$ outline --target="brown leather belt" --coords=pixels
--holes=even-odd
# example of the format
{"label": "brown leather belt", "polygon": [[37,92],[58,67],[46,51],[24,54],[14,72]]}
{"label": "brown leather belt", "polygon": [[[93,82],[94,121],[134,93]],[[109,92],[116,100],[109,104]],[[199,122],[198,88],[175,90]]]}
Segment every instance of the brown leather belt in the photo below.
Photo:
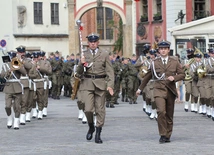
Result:
{"label": "brown leather belt", "polygon": [[107,76],[105,75],[84,75],[85,78],[92,78],[93,79],[104,78]]}

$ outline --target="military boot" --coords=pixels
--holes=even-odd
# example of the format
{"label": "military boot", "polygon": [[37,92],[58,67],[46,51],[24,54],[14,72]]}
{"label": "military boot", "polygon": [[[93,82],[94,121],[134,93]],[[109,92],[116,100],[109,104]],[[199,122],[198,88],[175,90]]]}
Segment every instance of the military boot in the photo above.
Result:
{"label": "military boot", "polygon": [[125,102],[129,102],[128,97],[127,99],[126,97]]}
{"label": "military boot", "polygon": [[100,136],[102,129],[102,127],[96,127],[96,132],[95,139],[95,143],[96,143],[100,144],[104,142],[102,141]]}
{"label": "military boot", "polygon": [[124,99],[124,95],[121,100],[122,102],[126,101]]}
{"label": "military boot", "polygon": [[87,133],[86,138],[87,140],[91,140],[93,138],[93,134],[95,130],[94,123],[89,123],[88,126],[89,124],[89,129]]}

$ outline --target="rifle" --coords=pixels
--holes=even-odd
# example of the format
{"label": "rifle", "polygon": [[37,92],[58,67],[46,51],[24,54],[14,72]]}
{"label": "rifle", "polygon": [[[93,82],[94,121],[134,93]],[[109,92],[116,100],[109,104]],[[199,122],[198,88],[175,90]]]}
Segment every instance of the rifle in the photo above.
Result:
{"label": "rifle", "polygon": [[[71,97],[72,101],[73,100],[76,98],[78,89],[79,89],[80,81],[81,79],[77,76],[76,75],[76,70],[74,70],[74,77],[75,81],[74,79],[73,89]],[[81,28],[82,30],[81,25],[81,21],[79,20],[77,20],[76,23],[78,27],[79,34],[79,38],[80,46],[81,55],[83,55],[83,48],[82,41]]]}

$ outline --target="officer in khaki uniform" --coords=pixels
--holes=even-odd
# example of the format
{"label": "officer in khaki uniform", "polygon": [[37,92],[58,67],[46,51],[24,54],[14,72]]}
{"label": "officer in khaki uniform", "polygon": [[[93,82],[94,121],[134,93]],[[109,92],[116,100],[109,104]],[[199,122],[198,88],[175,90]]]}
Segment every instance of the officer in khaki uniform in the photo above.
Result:
{"label": "officer in khaki uniform", "polygon": [[[11,67],[15,65],[16,64],[12,64],[8,59],[8,62],[5,62],[2,67],[2,70],[0,76],[1,78],[5,78],[6,80],[6,81],[3,92],[5,93],[5,110],[8,117],[7,120],[7,127],[10,128],[12,127],[12,122],[13,124],[14,129],[19,129],[19,123],[20,111],[21,111],[20,107],[22,99],[22,94],[24,93],[24,89],[22,83],[21,85],[20,79],[21,75],[25,77],[27,73],[23,65],[19,66]],[[15,59],[16,57],[17,59],[16,54],[13,50],[12,52],[8,52],[10,59]],[[12,106],[15,114],[14,117],[14,121],[13,123],[12,112],[11,110]],[[17,68],[17,69],[14,68],[18,67]],[[14,100],[14,104],[13,102]]]}
{"label": "officer in khaki uniform", "polygon": [[139,88],[136,93],[138,95],[140,94],[141,90],[143,90],[150,79],[154,79],[154,94],[155,102],[157,107],[158,119],[157,118],[159,133],[160,137],[159,142],[162,143],[170,142],[170,138],[172,133],[173,125],[174,106],[175,100],[177,96],[176,86],[175,84],[176,82],[184,79],[185,75],[183,70],[177,58],[172,56],[168,56],[168,55],[170,51],[170,43],[166,41],[162,41],[158,43],[159,51],[161,57],[158,58],[153,61],[151,65],[151,68],[145,76]]}
{"label": "officer in khaki uniform", "polygon": [[[106,89],[108,90],[111,95],[113,95],[114,77],[114,72],[111,63],[109,59],[109,54],[110,53],[102,51],[99,47],[98,49],[99,40],[99,36],[96,34],[91,33],[93,34],[87,35],[89,48],[84,52],[84,56],[82,57],[80,62],[77,68],[77,74],[81,75],[84,73],[83,78],[80,85],[82,85],[81,88],[81,93],[83,93],[83,98],[85,105],[85,115],[86,115],[89,127],[88,134],[87,132],[86,139],[91,141],[93,134],[95,130],[93,120],[93,111],[94,113],[95,111],[97,120],[96,127],[95,143],[102,143],[101,137],[100,136],[102,128],[104,124],[106,111],[105,110],[105,95]],[[106,76],[108,77],[108,81],[106,81]],[[85,67],[85,71],[84,72],[84,67]]]}

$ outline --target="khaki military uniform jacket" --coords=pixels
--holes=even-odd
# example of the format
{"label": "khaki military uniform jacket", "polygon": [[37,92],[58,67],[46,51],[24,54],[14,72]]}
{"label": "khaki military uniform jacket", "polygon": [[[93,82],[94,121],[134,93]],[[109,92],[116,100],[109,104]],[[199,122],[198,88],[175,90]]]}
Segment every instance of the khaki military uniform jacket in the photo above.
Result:
{"label": "khaki military uniform jacket", "polygon": [[31,69],[33,64],[32,65],[32,60],[29,58],[24,58],[22,62],[24,66],[24,67],[26,70],[27,71],[27,75],[25,76],[21,76],[21,78],[20,78],[22,85],[23,83],[24,88],[30,88],[28,87],[32,84],[28,82],[30,81],[29,80],[28,73],[30,69]]}
{"label": "khaki military uniform jacket", "polygon": [[[3,92],[7,94],[10,94],[23,93],[23,86],[20,82],[20,79],[21,75],[26,76],[27,73],[23,65],[22,65],[20,69],[13,71],[13,74],[10,73],[8,67],[7,69],[6,64],[3,64],[2,69],[2,73],[1,71],[0,77],[2,78],[6,77],[7,80],[6,81]],[[9,63],[8,64],[8,65],[11,69],[11,64]],[[15,74],[15,78],[14,76]]]}
{"label": "khaki military uniform jacket", "polygon": [[[167,98],[167,93],[169,89],[175,96],[177,96],[177,92],[175,83],[178,81],[183,80],[185,76],[184,72],[177,58],[169,55],[168,60],[166,67],[165,68],[160,57],[154,60],[154,69],[152,64],[151,63],[151,68],[145,76],[139,88],[139,89],[143,90],[150,79],[154,79],[154,97],[158,97]],[[164,73],[165,73],[165,80],[158,80],[156,76],[154,75],[154,70],[156,73],[159,77]],[[167,76],[168,78],[169,76],[173,76],[174,77],[174,81],[172,81],[166,80]]]}
{"label": "khaki military uniform jacket", "polygon": [[[95,88],[99,88],[101,90],[106,90],[107,86],[108,87],[114,88],[114,73],[111,62],[110,62],[109,58],[109,54],[107,52],[103,52],[100,48],[97,52],[94,58],[93,57],[90,50],[89,49],[86,51],[84,51],[84,55],[85,59],[88,64],[93,63],[91,67],[87,68],[85,72],[84,71],[84,67],[82,63],[80,62],[77,68],[77,73],[81,75],[84,74],[83,77],[83,79],[81,82],[81,87],[78,89],[83,90],[95,90]],[[97,75],[101,76],[102,75],[106,75],[108,80],[106,82],[106,78],[88,78],[84,77],[86,75]]]}

